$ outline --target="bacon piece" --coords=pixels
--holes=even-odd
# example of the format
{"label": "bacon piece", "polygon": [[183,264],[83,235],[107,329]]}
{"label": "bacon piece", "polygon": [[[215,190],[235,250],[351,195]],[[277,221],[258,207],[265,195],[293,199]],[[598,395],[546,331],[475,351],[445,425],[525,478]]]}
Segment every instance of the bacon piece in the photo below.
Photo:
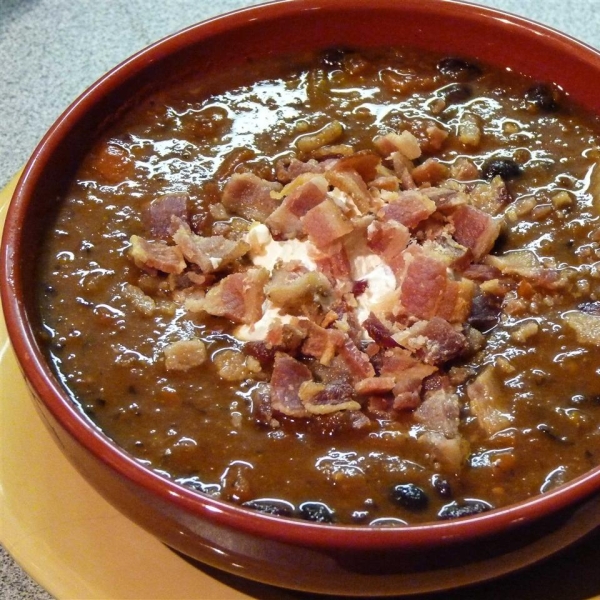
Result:
{"label": "bacon piece", "polygon": [[407,331],[403,333],[400,343],[414,353],[417,358],[427,364],[439,366],[461,355],[467,349],[467,341],[464,335],[443,319],[438,317],[434,317],[429,321],[421,321],[416,323]]}
{"label": "bacon piece", "polygon": [[393,192],[399,191],[400,187],[398,177],[392,174],[388,175],[383,174],[377,177],[370,182],[371,188],[375,188],[379,190],[383,190]]}
{"label": "bacon piece", "polygon": [[414,413],[414,419],[425,426],[429,430],[443,434],[447,438],[452,438],[458,435],[460,404],[457,395],[442,389],[430,394],[422,403]]}
{"label": "bacon piece", "polygon": [[373,377],[375,373],[373,366],[370,361],[368,355],[360,351],[359,349],[349,336],[346,335],[344,342],[338,349],[339,355],[347,366],[351,377],[354,382],[369,377]]}
{"label": "bacon piece", "polygon": [[311,380],[303,382],[299,390],[299,396],[301,401],[308,413],[315,415],[325,415],[344,410],[358,410],[362,407],[354,398],[354,388],[345,382],[337,382],[328,384],[316,383]]}
{"label": "bacon piece", "polygon": [[436,316],[440,317],[451,323],[464,323],[470,314],[474,295],[476,290],[476,285],[470,280],[465,278],[461,278],[457,280],[448,279],[444,290],[436,307]]}
{"label": "bacon piece", "polygon": [[411,245],[404,251],[403,256],[406,265],[403,274],[395,273],[400,281],[399,292],[399,298],[401,305],[396,309],[400,312],[422,319],[429,319],[435,315],[438,304],[445,290],[447,279],[447,270],[444,264],[428,255],[426,251],[421,246]]}
{"label": "bacon piece", "polygon": [[469,265],[467,269],[462,273],[463,277],[469,278],[474,281],[481,282],[488,281],[499,278],[501,274],[500,270],[498,268],[491,265],[478,263],[474,263]]}
{"label": "bacon piece", "polygon": [[191,368],[203,365],[207,358],[207,352],[206,347],[203,341],[197,338],[186,340],[180,340],[172,343],[165,347],[163,351],[165,356],[165,369],[170,370],[186,371]]}
{"label": "bacon piece", "polygon": [[409,228],[413,228],[426,219],[436,211],[436,207],[435,203],[422,193],[416,190],[408,190],[399,192],[397,200],[393,201],[381,208],[377,215],[381,219],[387,221],[394,220],[404,225]]}
{"label": "bacon piece", "polygon": [[302,226],[300,218],[323,201],[326,197],[328,186],[327,180],[322,175],[316,175],[309,180],[295,188],[285,197],[283,201],[268,217],[265,222],[273,235],[286,239],[297,237],[302,231]]}
{"label": "bacon piece", "polygon": [[318,161],[312,158],[307,161],[301,161],[296,158],[292,158],[288,161],[282,160],[277,161],[276,166],[276,176],[278,180],[283,183],[288,183],[292,181],[300,175],[307,173],[322,173],[336,164],[338,159],[327,159],[322,161]]}
{"label": "bacon piece", "polygon": [[417,439],[418,443],[424,446],[430,455],[433,462],[441,464],[444,468],[453,470],[455,473],[459,473],[468,455],[468,451],[469,445],[462,436],[458,435],[452,438],[448,438],[441,433],[434,431],[426,431]]}
{"label": "bacon piece", "polygon": [[286,415],[294,417],[306,417],[308,414],[299,396],[299,392],[301,385],[305,382],[312,380],[312,373],[304,364],[284,353],[277,352],[275,358],[274,365],[270,383],[270,397],[272,409]]}
{"label": "bacon piece", "polygon": [[142,216],[142,220],[145,226],[151,233],[154,237],[167,239],[174,233],[178,226],[178,221],[173,221],[172,217],[188,223],[188,210],[189,194],[183,193],[173,193],[161,195],[153,200],[143,209]]}
{"label": "bacon piece", "polygon": [[389,376],[396,377],[408,369],[417,365],[419,361],[407,350],[403,348],[398,347],[384,351],[380,357],[380,375],[384,377]]}
{"label": "bacon piece", "polygon": [[219,235],[205,237],[194,234],[186,223],[179,221],[179,227],[173,235],[173,239],[185,257],[190,263],[197,264],[204,273],[210,273],[222,270],[249,251],[251,246],[242,240],[234,241]]}
{"label": "bacon piece", "polygon": [[276,319],[268,329],[265,339],[266,348],[289,352],[295,352],[301,345],[306,336],[306,332],[297,319],[292,319],[291,323],[283,323],[280,319]]}
{"label": "bacon piece", "polygon": [[391,221],[385,222],[375,221],[367,228],[367,244],[370,249],[381,257],[390,267],[395,273],[399,272],[402,268],[404,264],[403,252],[407,246],[410,240],[410,233],[406,226],[396,221]]}
{"label": "bacon piece", "polygon": [[391,348],[400,346],[392,336],[392,332],[371,312],[365,321],[363,321],[363,326],[371,338],[382,348]]}
{"label": "bacon piece", "polygon": [[437,370],[435,366],[423,364],[407,350],[400,348],[393,348],[384,352],[380,359],[380,374],[381,378],[391,377],[396,381],[392,391],[394,395],[393,408],[399,410],[412,409],[419,405],[423,381]]}
{"label": "bacon piece", "polygon": [[339,286],[342,282],[351,280],[351,265],[345,248],[340,242],[335,242],[329,246],[326,253],[313,258],[318,267],[319,271],[325,275],[333,285]]}
{"label": "bacon piece", "polygon": [[328,366],[338,350],[345,342],[346,338],[345,334],[338,330],[334,329],[325,329],[308,320],[301,320],[301,326],[306,330],[306,339],[302,347],[302,353],[308,356],[311,356],[318,359],[321,364]]}
{"label": "bacon piece", "polygon": [[348,168],[341,170],[337,170],[337,168],[333,168],[324,173],[329,183],[329,184],[348,195],[352,200],[361,214],[366,213],[370,208],[372,199],[365,182],[356,170]]}
{"label": "bacon piece", "polygon": [[500,256],[487,256],[485,260],[486,264],[498,270],[505,275],[517,275],[526,279],[534,285],[548,289],[559,289],[567,285],[568,280],[564,272],[558,269],[544,268],[535,253],[529,250],[515,250]]}
{"label": "bacon piece", "polygon": [[501,212],[512,199],[505,182],[498,174],[488,183],[478,183],[469,191],[470,204],[474,207],[490,215],[494,216]]}
{"label": "bacon piece", "polygon": [[401,187],[405,190],[417,189],[417,186],[412,177],[411,172],[413,168],[413,164],[400,152],[394,152],[391,156],[394,171],[401,183]]}
{"label": "bacon piece", "polygon": [[251,325],[258,321],[262,315],[262,306],[265,299],[264,286],[268,279],[269,273],[265,268],[257,268],[243,272],[231,274],[223,279],[209,290],[200,302],[197,308],[212,315],[225,317],[235,322]]}
{"label": "bacon piece", "polygon": [[428,377],[435,372],[435,367],[421,363],[417,363],[412,367],[403,372],[396,378],[397,382],[392,391],[394,395],[393,409],[397,410],[402,410],[415,408],[420,404],[423,382]]}
{"label": "bacon piece", "polygon": [[380,418],[391,418],[393,410],[393,396],[391,395],[374,395],[369,397],[366,404],[366,408],[370,414]]}
{"label": "bacon piece", "polygon": [[343,214],[334,202],[329,199],[327,199],[307,212],[305,216],[301,219],[303,227],[309,238],[319,249],[323,249],[342,237],[353,231],[353,225]]}
{"label": "bacon piece", "polygon": [[501,221],[474,207],[466,205],[455,210],[450,217],[455,229],[453,238],[460,244],[467,247],[472,251],[474,260],[479,261],[491,251],[501,231],[502,225]]}
{"label": "bacon piece", "polygon": [[392,390],[396,384],[395,378],[391,377],[368,377],[355,383],[354,388],[357,393],[362,395],[383,394]]}
{"label": "bacon piece", "polygon": [[348,170],[355,171],[365,183],[370,182],[376,178],[378,173],[378,168],[382,161],[379,156],[367,150],[361,150],[339,160],[332,169],[342,171]]}
{"label": "bacon piece", "polygon": [[154,241],[148,240],[133,234],[130,239],[131,246],[129,250],[129,255],[138,267],[144,269],[154,269],[166,273],[172,273],[177,274],[182,273],[187,266],[180,249],[175,246],[170,246],[162,241]]}
{"label": "bacon piece", "polygon": [[466,181],[475,180],[480,177],[478,168],[471,159],[464,157],[458,157],[450,167],[450,176],[459,181]]}
{"label": "bacon piece", "polygon": [[501,384],[497,377],[493,367],[487,366],[466,389],[471,412],[477,418],[479,426],[490,436],[497,432],[510,426],[513,418],[509,411],[505,409],[501,402],[502,395]]}
{"label": "bacon piece", "polygon": [[418,140],[413,134],[408,131],[404,131],[400,134],[392,132],[374,139],[374,144],[378,151],[384,156],[388,156],[395,152],[399,152],[409,160],[413,160],[421,156],[421,149]]}
{"label": "bacon piece", "polygon": [[434,185],[448,178],[449,171],[448,167],[444,164],[433,158],[428,158],[426,161],[414,168],[411,174],[413,179],[417,185],[421,185],[427,182]]}
{"label": "bacon piece", "polygon": [[330,282],[324,274],[317,271],[309,271],[296,261],[289,262],[274,271],[270,281],[265,287],[265,292],[270,301],[277,306],[289,312],[296,312],[305,305],[310,309],[314,308],[315,303],[322,305],[330,298],[333,292]]}
{"label": "bacon piece", "polygon": [[440,151],[442,147],[449,134],[448,132],[435,125],[431,125],[426,128],[425,132],[427,143],[426,152],[435,152]]}
{"label": "bacon piece", "polygon": [[276,351],[274,347],[267,346],[266,342],[258,341],[251,341],[244,344],[243,350],[247,355],[251,356],[257,360],[263,369],[271,369],[274,362]]}
{"label": "bacon piece", "polygon": [[446,214],[453,211],[460,206],[467,204],[470,198],[465,193],[446,187],[423,187],[419,191],[433,201],[436,205],[437,211]]}
{"label": "bacon piece", "polygon": [[282,187],[280,183],[267,181],[258,177],[251,172],[244,173],[234,173],[224,186],[221,202],[230,213],[235,214],[247,219],[263,222],[279,205],[278,201],[271,197],[271,191],[279,191]]}

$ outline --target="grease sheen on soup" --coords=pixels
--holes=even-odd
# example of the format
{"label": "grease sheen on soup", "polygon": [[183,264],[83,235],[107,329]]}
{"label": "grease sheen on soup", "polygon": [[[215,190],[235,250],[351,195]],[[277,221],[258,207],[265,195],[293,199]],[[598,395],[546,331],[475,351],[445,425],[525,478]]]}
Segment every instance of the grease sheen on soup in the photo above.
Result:
{"label": "grease sheen on soup", "polygon": [[[469,61],[401,50],[359,52],[335,50],[288,60],[250,63],[205,81],[200,75],[144,99],[106,132],[82,163],[44,243],[39,272],[39,300],[47,355],[74,402],[116,443],[151,468],[193,489],[270,513],[335,523],[384,525],[423,522],[466,515],[513,503],[550,490],[600,463],[600,228],[600,125],[597,117],[583,114],[555,87]],[[268,195],[276,206],[315,175],[332,213],[298,217],[303,228],[295,234],[230,203],[237,186],[274,182]],[[208,293],[222,302],[225,277],[253,272],[269,281],[259,304],[279,311],[262,329],[207,308]],[[234,259],[213,258],[205,269],[185,256],[181,267],[158,268],[145,251],[177,247],[175,231],[188,240],[198,237],[230,241]],[[463,303],[442,314],[440,300],[425,310],[419,296],[433,284],[424,273],[414,291],[406,282],[411,261],[436,266],[439,255],[444,290],[457,289]],[[273,390],[284,366],[305,377],[305,387],[290,383],[295,409],[273,401]],[[392,217],[386,206],[411,199],[425,214]],[[260,255],[278,244],[288,253],[277,266],[260,269]],[[161,221],[167,198],[186,210],[173,220]],[[328,349],[310,353],[306,344],[325,329]],[[392,255],[380,247],[407,236],[406,245]],[[361,207],[347,173],[372,203]],[[407,362],[412,372],[389,366],[392,358]],[[320,219],[335,229],[328,246]],[[289,287],[302,275],[305,286],[297,294]],[[454,343],[440,350],[439,330]],[[350,353],[366,370],[357,375]],[[283,277],[281,286],[272,284],[275,270]],[[471,215],[489,228],[481,233]],[[367,260],[355,248],[370,248]],[[359,254],[366,266],[357,274]],[[376,318],[361,326],[369,312]]]}

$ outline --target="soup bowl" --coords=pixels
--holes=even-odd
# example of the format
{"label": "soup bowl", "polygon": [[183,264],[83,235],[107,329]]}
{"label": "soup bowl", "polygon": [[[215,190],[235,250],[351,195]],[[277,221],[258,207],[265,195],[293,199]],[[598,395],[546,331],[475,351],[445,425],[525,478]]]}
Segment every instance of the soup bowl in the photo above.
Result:
{"label": "soup bowl", "polygon": [[585,109],[600,114],[600,97],[590,82],[600,79],[600,53],[554,30],[509,14],[449,0],[372,0],[346,0],[342,9],[339,0],[286,0],[242,10],[198,24],[156,43],[116,67],[78,98],[49,130],[31,157],[17,186],[7,216],[2,245],[2,300],[9,336],[40,415],[66,456],[95,488],[119,510],[176,551],[208,565],[260,582],[300,590],[343,595],[399,595],[447,588],[499,575],[538,559],[572,541],[598,523],[596,506],[600,483],[600,466],[552,491],[504,508],[450,521],[382,528],[322,524],[262,514],[188,489],[150,469],[124,451],[92,424],[66,393],[43,352],[39,332],[40,317],[34,290],[40,241],[80,163],[99,135],[143,95],[197,68],[209,76],[245,60],[337,47],[407,46],[448,55],[468,57],[554,83]]}

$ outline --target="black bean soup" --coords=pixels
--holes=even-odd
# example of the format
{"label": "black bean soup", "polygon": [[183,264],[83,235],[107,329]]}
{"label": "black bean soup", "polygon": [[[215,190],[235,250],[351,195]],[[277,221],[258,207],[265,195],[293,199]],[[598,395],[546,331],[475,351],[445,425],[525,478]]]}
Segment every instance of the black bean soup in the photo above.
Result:
{"label": "black bean soup", "polygon": [[109,130],[84,159],[44,244],[39,272],[43,341],[51,363],[72,398],[98,427],[146,466],[194,490],[272,514],[328,523],[388,526],[456,518],[511,504],[550,490],[600,464],[600,125],[598,117],[584,114],[555,86],[460,58],[432,56],[408,50],[333,50],[286,60],[252,62],[208,80],[200,75],[144,99]]}

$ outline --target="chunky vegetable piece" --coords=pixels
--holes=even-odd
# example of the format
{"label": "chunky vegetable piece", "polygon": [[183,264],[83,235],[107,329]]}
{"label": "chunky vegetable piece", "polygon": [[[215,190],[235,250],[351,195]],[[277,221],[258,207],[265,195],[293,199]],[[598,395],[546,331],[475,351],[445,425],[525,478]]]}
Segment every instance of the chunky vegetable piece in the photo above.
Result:
{"label": "chunky vegetable piece", "polygon": [[323,522],[381,526],[464,517],[548,491],[600,463],[600,311],[598,303],[600,123],[569,104],[558,89],[455,57],[435,57],[404,50],[358,52],[339,50],[294,59],[241,65],[227,73],[204,75],[142,100],[103,136],[83,164],[61,206],[40,258],[40,308],[48,356],[75,402],[112,438],[145,464],[189,487],[266,513]]}

